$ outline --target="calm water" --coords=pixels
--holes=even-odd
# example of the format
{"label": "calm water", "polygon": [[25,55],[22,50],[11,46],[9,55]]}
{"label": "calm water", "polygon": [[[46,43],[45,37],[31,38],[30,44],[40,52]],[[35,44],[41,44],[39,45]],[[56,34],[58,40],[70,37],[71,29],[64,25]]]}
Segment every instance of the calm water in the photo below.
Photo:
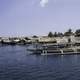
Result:
{"label": "calm water", "polygon": [[0,80],[80,80],[80,55],[69,55],[59,56],[61,55],[57,56],[47,56],[33,55],[29,55],[28,51],[26,51],[26,46],[0,46]]}

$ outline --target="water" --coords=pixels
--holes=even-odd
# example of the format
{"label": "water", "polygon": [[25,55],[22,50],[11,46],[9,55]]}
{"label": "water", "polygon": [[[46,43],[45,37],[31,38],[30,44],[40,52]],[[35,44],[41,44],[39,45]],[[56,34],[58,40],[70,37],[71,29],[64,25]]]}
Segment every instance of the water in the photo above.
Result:
{"label": "water", "polygon": [[28,51],[26,51],[26,48],[28,47],[24,46],[0,46],[0,80],[80,80],[80,55],[66,55],[60,56],[62,55],[54,56],[50,55],[50,56],[32,55],[29,55]]}

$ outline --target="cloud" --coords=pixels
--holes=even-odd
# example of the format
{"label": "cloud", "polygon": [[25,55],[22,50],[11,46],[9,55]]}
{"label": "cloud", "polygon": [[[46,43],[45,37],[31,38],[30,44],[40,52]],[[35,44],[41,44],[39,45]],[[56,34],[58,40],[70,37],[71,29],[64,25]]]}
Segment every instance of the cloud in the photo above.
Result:
{"label": "cloud", "polygon": [[45,7],[46,5],[47,3],[48,5],[49,0],[40,0],[40,3],[41,7]]}

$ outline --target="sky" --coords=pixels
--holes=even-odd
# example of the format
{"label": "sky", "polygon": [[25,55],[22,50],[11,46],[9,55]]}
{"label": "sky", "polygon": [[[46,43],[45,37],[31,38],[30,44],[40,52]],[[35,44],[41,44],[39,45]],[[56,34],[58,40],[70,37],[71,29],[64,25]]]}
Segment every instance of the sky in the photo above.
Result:
{"label": "sky", "polygon": [[52,31],[54,33],[55,31],[60,32],[64,32],[68,30],[69,28],[73,29],[74,32],[75,30],[80,28],[80,0],[0,0],[0,36],[23,36],[40,35],[47,35],[48,33],[48,32]]}

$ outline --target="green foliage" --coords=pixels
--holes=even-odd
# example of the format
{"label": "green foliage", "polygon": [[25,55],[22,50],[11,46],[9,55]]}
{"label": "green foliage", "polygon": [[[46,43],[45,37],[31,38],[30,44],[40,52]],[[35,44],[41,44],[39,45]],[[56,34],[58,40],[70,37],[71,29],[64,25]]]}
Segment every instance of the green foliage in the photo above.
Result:
{"label": "green foliage", "polygon": [[39,37],[35,35],[34,34],[32,38],[37,38]]}
{"label": "green foliage", "polygon": [[58,34],[58,37],[63,37],[63,33],[58,32],[57,36]]}
{"label": "green foliage", "polygon": [[48,37],[53,37],[53,33],[51,32],[49,32],[48,35]]}
{"label": "green foliage", "polygon": [[80,37],[80,29],[77,29],[73,34],[72,29],[68,29],[65,33],[64,31],[64,34],[59,32],[53,32],[55,33],[50,32],[48,33],[48,37],[59,37],[68,36],[75,35],[75,37]]}
{"label": "green foliage", "polygon": [[80,29],[77,29],[75,32],[75,36],[78,37],[80,37]]}
{"label": "green foliage", "polygon": [[55,32],[54,34],[51,32],[49,32],[48,37],[62,37],[63,35],[63,33],[57,32],[59,33]]}
{"label": "green foliage", "polygon": [[56,31],[54,34],[54,37],[58,37],[58,35]]}
{"label": "green foliage", "polygon": [[69,29],[68,31],[64,33],[64,36],[71,36],[73,34],[72,29]]}

